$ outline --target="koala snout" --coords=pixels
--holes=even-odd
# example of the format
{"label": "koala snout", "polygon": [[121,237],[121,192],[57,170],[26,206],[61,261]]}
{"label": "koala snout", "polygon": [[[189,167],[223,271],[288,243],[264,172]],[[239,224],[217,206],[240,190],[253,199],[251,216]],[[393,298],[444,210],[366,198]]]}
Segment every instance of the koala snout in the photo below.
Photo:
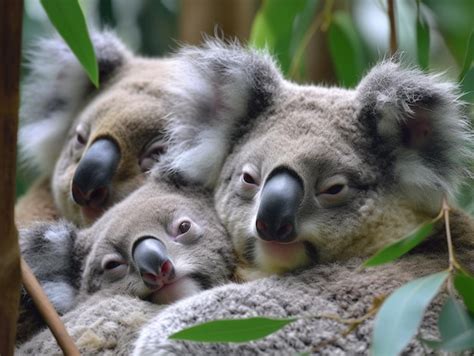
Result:
{"label": "koala snout", "polygon": [[267,241],[282,242],[290,242],[295,239],[297,235],[296,226],[296,214],[304,196],[304,191],[302,182],[296,173],[287,169],[280,169],[267,180],[261,192],[260,199],[256,222],[256,228],[260,238]]}
{"label": "koala snout", "polygon": [[71,192],[74,200],[78,205],[99,208],[103,207],[108,197],[110,184],[114,176],[121,158],[119,147],[114,142],[109,139],[99,139],[91,145],[79,162],[72,180]]}
{"label": "koala snout", "polygon": [[133,259],[143,281],[148,288],[155,289],[159,289],[172,280],[175,275],[174,265],[168,255],[166,247],[160,240],[151,236],[145,236],[139,240],[134,244],[132,253]]}

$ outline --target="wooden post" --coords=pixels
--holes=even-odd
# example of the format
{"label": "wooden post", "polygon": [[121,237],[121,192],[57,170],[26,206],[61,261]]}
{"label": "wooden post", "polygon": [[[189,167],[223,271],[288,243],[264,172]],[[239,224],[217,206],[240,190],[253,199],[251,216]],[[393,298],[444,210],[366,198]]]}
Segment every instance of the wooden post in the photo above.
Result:
{"label": "wooden post", "polygon": [[15,0],[0,0],[0,12],[1,16],[0,25],[0,153],[0,291],[0,352],[1,356],[13,355],[15,343],[21,281],[19,248],[16,228],[14,222],[15,184],[17,131],[18,125],[20,65],[21,59],[21,38],[23,7],[23,1]]}

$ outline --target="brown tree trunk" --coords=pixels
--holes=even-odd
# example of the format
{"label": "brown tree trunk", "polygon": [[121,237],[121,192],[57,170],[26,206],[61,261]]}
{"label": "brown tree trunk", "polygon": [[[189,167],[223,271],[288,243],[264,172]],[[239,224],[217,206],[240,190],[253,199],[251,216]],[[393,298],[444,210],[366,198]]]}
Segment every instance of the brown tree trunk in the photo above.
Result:
{"label": "brown tree trunk", "polygon": [[192,44],[198,44],[202,42],[203,38],[203,34],[213,35],[223,33],[228,38],[237,38],[242,41],[247,41],[249,37],[252,23],[260,2],[257,0],[181,0],[181,7],[179,28],[181,41]]}
{"label": "brown tree trunk", "polygon": [[13,355],[14,348],[21,280],[19,250],[17,234],[14,219],[16,158],[16,151],[18,120],[21,47],[22,13],[23,1],[14,0],[0,0],[0,48],[1,52],[0,59],[0,150],[1,154],[0,161],[0,294],[0,355]]}

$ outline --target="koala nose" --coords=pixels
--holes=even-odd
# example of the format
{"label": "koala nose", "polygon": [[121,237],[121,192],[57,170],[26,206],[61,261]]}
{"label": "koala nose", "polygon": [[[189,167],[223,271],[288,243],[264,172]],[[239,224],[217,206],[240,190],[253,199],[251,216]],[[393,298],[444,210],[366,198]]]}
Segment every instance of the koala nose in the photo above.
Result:
{"label": "koala nose", "polygon": [[151,236],[145,236],[136,242],[133,247],[132,253],[133,259],[140,273],[142,279],[147,286],[152,289],[158,289],[164,286],[165,284],[173,279],[175,272],[173,264],[168,256],[166,247],[163,242]]}
{"label": "koala nose", "polygon": [[296,226],[296,214],[304,196],[304,191],[302,181],[296,173],[287,169],[279,169],[275,174],[271,175],[263,187],[260,198],[260,203],[257,215],[256,224],[256,228],[260,238],[266,241],[286,242],[290,242],[295,239],[297,235]]}
{"label": "koala nose", "polygon": [[99,208],[104,205],[108,197],[109,191],[109,187],[115,173],[120,160],[120,151],[117,145],[112,141],[108,139],[99,139],[91,145],[79,162],[72,180],[71,192],[74,200],[78,205]]}

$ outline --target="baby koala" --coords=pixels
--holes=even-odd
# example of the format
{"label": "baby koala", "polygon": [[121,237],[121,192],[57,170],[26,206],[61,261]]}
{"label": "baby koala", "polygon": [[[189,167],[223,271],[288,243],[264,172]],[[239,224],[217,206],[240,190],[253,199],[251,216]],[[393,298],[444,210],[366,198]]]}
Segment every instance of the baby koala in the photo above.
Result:
{"label": "baby koala", "polygon": [[[112,295],[129,295],[158,304],[167,304],[228,281],[233,273],[234,259],[230,238],[216,216],[211,199],[205,192],[150,180],[141,188],[111,209],[93,225],[87,229],[79,230],[67,222],[42,224],[20,232],[20,242],[22,254],[33,270],[59,314],[63,314],[95,292]],[[24,295],[19,326],[19,337],[24,340],[24,334],[32,334],[28,329],[35,326],[31,322],[31,309],[28,304],[28,297]]]}

